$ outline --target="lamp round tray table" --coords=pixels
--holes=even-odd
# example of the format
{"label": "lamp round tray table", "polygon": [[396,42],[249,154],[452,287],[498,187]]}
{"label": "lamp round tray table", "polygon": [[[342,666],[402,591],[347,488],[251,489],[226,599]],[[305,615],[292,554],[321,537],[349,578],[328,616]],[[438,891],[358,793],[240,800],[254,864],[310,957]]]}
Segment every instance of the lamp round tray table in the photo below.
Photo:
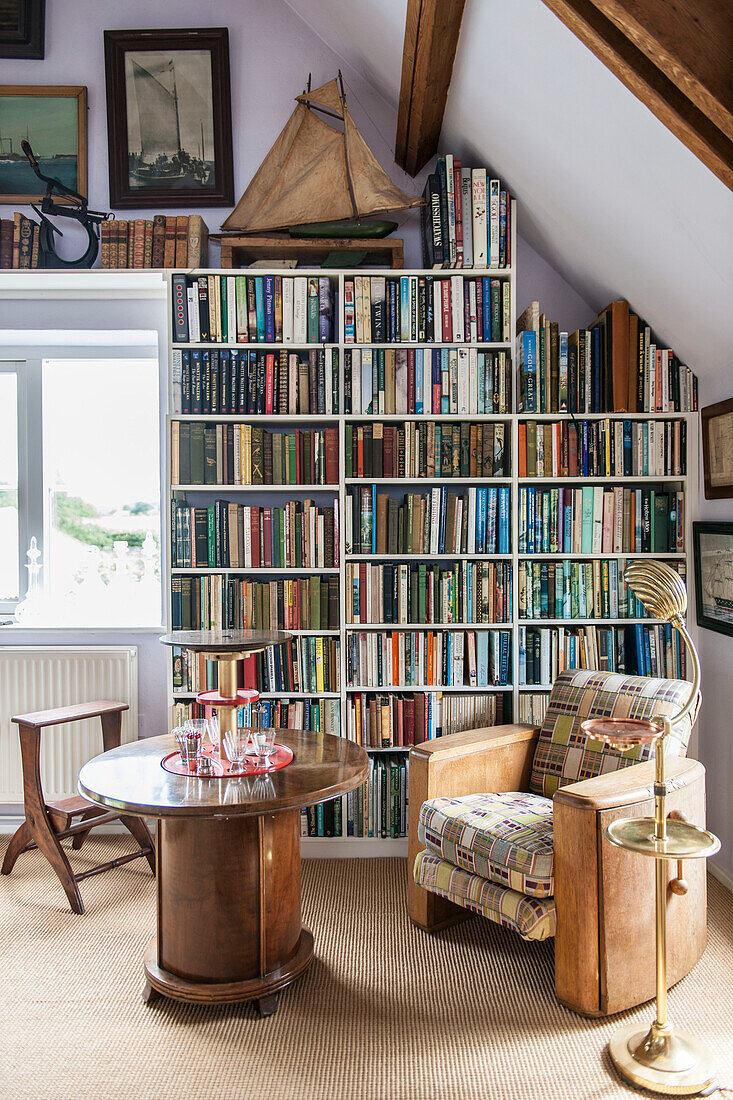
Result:
{"label": "lamp round tray table", "polygon": [[313,956],[313,936],[301,923],[300,856],[300,809],[355,790],[368,776],[368,757],[361,747],[343,737],[278,728],[275,743],[293,752],[292,762],[268,774],[209,777],[174,774],[160,765],[177,748],[173,734],[136,741],[98,756],[83,766],[79,778],[79,792],[98,805],[157,818],[157,932],[146,949],[144,1000],[151,1001],[159,995],[194,1003],[257,1002],[262,1016],[276,1011],[278,992],[305,972]]}
{"label": "lamp round tray table", "polygon": [[238,688],[238,661],[290,640],[293,635],[286,631],[252,630],[179,630],[161,636],[159,640],[165,645],[201,654],[217,664],[218,686],[216,690],[199,693],[196,701],[218,711],[220,735],[219,760],[226,760],[223,739],[228,730],[235,731],[237,723],[236,716],[237,708],[245,704],[255,702],[260,698],[257,689]]}

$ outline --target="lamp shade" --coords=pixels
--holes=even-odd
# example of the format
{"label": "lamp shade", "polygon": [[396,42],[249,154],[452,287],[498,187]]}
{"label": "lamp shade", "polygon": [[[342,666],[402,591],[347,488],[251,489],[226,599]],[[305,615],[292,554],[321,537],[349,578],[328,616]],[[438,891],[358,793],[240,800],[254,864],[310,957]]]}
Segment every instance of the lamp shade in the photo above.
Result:
{"label": "lamp shade", "polygon": [[679,574],[666,563],[655,559],[646,561],[636,560],[628,564],[624,572],[624,580],[652,617],[668,622],[683,618],[687,609],[687,594],[685,585]]}

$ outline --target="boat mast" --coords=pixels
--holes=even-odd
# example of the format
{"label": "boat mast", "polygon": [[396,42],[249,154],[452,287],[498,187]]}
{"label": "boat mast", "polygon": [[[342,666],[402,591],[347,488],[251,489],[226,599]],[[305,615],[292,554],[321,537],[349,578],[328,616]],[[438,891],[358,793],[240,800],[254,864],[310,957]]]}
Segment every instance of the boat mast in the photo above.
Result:
{"label": "boat mast", "polygon": [[177,138],[178,151],[180,155],[182,150],[181,145],[180,130],[180,126],[178,106],[177,87],[176,82],[174,62],[171,59],[170,66],[173,76],[173,96],[175,111]]}
{"label": "boat mast", "polygon": [[[350,198],[356,222],[360,226],[361,221],[356,202],[355,196],[349,163],[349,155],[347,130],[344,119],[344,147],[346,174]],[[345,115],[347,107],[342,74],[339,68],[338,76],[342,106]]]}

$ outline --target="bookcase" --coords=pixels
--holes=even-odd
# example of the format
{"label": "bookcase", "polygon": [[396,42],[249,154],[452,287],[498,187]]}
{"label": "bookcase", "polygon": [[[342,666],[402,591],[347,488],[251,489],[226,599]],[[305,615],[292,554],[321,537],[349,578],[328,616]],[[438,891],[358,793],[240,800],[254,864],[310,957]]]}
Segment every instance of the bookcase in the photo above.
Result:
{"label": "bookcase", "polygon": [[[674,515],[643,550],[683,567],[691,581],[691,495],[697,487],[697,413],[578,414],[517,412],[518,386],[514,353],[516,317],[516,212],[512,212],[511,266],[487,271],[284,270],[246,269],[242,274],[328,280],[334,327],[327,342],[195,342],[176,339],[175,275],[171,279],[171,360],[166,469],[170,508],[166,554],[168,629],[176,628],[170,589],[182,582],[197,584],[201,606],[240,607],[226,584],[283,581],[280,592],[242,589],[241,599],[274,611],[278,597],[302,616],[295,630],[293,657],[301,672],[299,693],[276,688],[278,669],[266,666],[264,700],[319,701],[319,728],[362,739],[376,769],[394,819],[404,816],[408,745],[368,746],[370,730],[412,736],[503,721],[540,719],[560,651],[572,660],[584,646],[589,659],[612,663],[629,626],[655,626],[628,597],[620,580],[624,560],[638,552],[623,539],[624,507],[628,526],[633,489],[654,509],[664,499]],[[352,327],[352,281],[361,276],[448,280],[455,275],[501,280],[501,339],[481,341],[367,340]],[[596,423],[613,436],[613,424],[628,421],[659,427],[644,455],[667,457],[658,434],[678,443],[670,472],[547,476],[520,460],[520,442],[545,425]],[[205,349],[275,357],[258,383],[263,392],[274,386],[261,413],[181,413],[181,354]],[[350,819],[358,830],[367,806],[344,798],[330,825],[342,835],[315,838],[304,834],[304,852],[340,855],[405,855],[404,838],[348,836]],[[250,534],[240,538],[237,566],[208,559],[202,510],[217,500],[246,505]],[[528,495],[554,491],[563,502],[566,544],[528,545]],[[203,447],[217,476],[184,481],[176,445],[195,424],[210,432]],[[175,555],[176,508],[201,509],[200,554],[196,555],[197,531],[188,534],[196,565]],[[268,434],[313,433],[308,454],[301,434],[294,444],[277,443],[272,470],[255,484],[246,484]],[[447,392],[433,353],[460,356],[459,375],[466,391]],[[638,636],[645,653],[660,662],[680,659],[662,635]],[[572,526],[572,506],[589,509],[598,529],[588,543],[580,519]],[[195,697],[192,685],[173,690],[173,665],[168,676],[170,709]],[[323,374],[306,396],[304,359]],[[268,508],[269,549],[259,528],[255,507]],[[188,278],[235,275],[232,269],[187,273]],[[227,445],[244,476],[229,477]],[[603,517],[615,491],[620,517]],[[607,491],[601,504],[586,495],[592,487]],[[684,423],[686,463],[679,461],[679,441]],[[556,614],[565,596],[574,617]],[[289,389],[302,384],[299,399],[288,402]],[[363,401],[370,376],[372,405]],[[298,353],[303,377],[290,359]],[[291,557],[277,557],[276,543]]]}

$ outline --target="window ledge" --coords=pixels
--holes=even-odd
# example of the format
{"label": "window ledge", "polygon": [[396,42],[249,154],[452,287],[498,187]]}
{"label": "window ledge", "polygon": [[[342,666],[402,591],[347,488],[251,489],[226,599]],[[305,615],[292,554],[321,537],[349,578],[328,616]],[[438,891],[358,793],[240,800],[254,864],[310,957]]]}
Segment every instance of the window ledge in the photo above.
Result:
{"label": "window ledge", "polygon": [[113,271],[105,269],[90,270],[17,270],[0,272],[0,297],[7,299],[24,299],[40,297],[86,299],[103,298],[165,298],[167,291],[167,277],[162,270],[137,270]]}
{"label": "window ledge", "polygon": [[34,634],[48,634],[52,633],[79,634],[160,634],[166,632],[166,627],[162,625],[154,626],[83,626],[71,624],[67,626],[44,626],[40,624],[27,625],[13,622],[14,623],[0,623],[0,632]]}

